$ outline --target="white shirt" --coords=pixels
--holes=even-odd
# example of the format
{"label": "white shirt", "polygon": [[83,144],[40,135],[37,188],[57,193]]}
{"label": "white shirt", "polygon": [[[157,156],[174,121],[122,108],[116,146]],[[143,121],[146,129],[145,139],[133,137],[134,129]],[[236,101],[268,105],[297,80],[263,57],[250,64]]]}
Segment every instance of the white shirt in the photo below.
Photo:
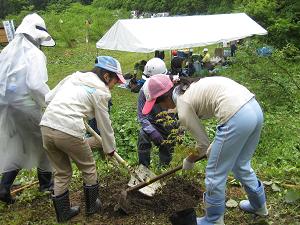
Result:
{"label": "white shirt", "polygon": [[220,124],[224,124],[245,104],[255,96],[247,88],[228,78],[224,77],[206,77],[194,83],[192,83],[185,93],[177,97],[176,103],[180,124],[188,129],[196,139],[199,148],[203,150],[208,148],[209,142],[207,135],[203,126],[199,121],[199,119],[206,119],[216,117]]}
{"label": "white shirt", "polygon": [[97,126],[100,130],[103,143],[103,149],[105,153],[110,153],[116,149],[114,134],[108,112],[108,102],[111,98],[111,94],[109,88],[99,79],[97,75],[91,72],[81,73],[83,72],[76,72],[63,80],[51,91],[46,95],[46,102],[50,102],[42,118],[40,125],[56,129],[84,140],[86,131],[83,120],[86,117],[91,118],[95,117],[97,122]]}

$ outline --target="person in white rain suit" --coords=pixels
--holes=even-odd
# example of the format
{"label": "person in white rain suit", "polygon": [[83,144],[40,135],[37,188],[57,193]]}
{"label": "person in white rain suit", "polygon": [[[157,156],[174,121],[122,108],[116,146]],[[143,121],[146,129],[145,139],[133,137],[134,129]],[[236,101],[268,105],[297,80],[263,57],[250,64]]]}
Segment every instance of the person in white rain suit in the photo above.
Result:
{"label": "person in white rain suit", "polygon": [[2,178],[0,184],[0,200],[8,204],[12,204],[15,200],[11,197],[10,190],[12,185],[20,169],[24,168],[29,169],[37,167],[40,191],[50,190],[52,185],[52,169],[49,162],[42,144],[42,139],[39,124],[42,114],[42,109],[45,105],[44,95],[49,92],[49,88],[46,83],[48,79],[46,64],[46,58],[44,54],[40,49],[40,46],[54,46],[55,42],[46,29],[44,20],[38,14],[34,13],[26,16],[16,31],[16,36],[3,50],[0,55],[0,127],[1,131],[0,136],[0,173],[2,173]]}

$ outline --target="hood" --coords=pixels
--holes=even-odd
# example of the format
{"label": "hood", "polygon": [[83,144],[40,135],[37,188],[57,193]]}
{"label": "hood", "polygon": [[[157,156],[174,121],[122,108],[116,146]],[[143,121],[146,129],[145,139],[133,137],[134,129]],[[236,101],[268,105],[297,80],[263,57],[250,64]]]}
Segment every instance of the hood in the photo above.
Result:
{"label": "hood", "polygon": [[39,45],[46,46],[50,47],[55,45],[55,41],[53,40],[51,36],[48,32],[44,21],[38,14],[34,13],[26,16],[23,20],[19,27],[17,28],[16,33],[17,34],[26,34],[33,38]]}
{"label": "hood", "polygon": [[95,73],[91,72],[76,72],[73,77],[73,81],[72,79],[73,84],[75,84],[82,85],[82,84],[87,86],[90,87],[98,89],[103,89],[103,88],[108,90],[109,92],[109,89],[105,84],[104,82],[100,80],[100,79]]}

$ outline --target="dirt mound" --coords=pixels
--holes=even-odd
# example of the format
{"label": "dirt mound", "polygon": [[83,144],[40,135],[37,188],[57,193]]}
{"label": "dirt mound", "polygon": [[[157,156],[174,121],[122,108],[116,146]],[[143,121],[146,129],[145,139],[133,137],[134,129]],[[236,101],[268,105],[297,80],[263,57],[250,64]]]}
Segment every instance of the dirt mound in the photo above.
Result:
{"label": "dirt mound", "polygon": [[[168,219],[170,215],[176,211],[197,206],[200,202],[202,197],[202,193],[200,190],[200,185],[181,177],[174,176],[164,181],[165,185],[156,193],[154,197],[148,197],[138,192],[128,193],[127,199],[131,214],[127,215],[119,211],[114,211],[114,208],[118,202],[122,190],[126,190],[129,178],[122,176],[115,171],[108,176],[102,179],[100,191],[101,199],[103,206],[103,210],[99,215],[95,215],[89,218],[86,218],[83,213],[73,219],[71,223],[87,222],[89,224],[129,225],[136,224],[152,224],[163,225],[170,224]],[[80,190],[72,194],[71,198],[73,203],[81,206],[82,212],[84,212],[84,201],[82,191]]]}
{"label": "dirt mound", "polygon": [[[103,205],[102,211],[98,214],[88,217],[85,216],[85,207],[82,184],[81,178],[72,180],[70,191],[70,198],[72,206],[79,205],[81,209],[80,214],[76,216],[66,224],[113,225],[170,225],[169,216],[176,211],[188,208],[199,206],[202,196],[200,189],[200,185],[193,180],[174,175],[164,180],[165,184],[152,198],[145,196],[138,192],[133,192],[128,194],[127,198],[131,213],[127,215],[118,211],[113,211],[118,202],[122,190],[126,190],[129,178],[117,169],[113,168],[106,173],[102,173],[99,178],[100,190],[100,198]],[[57,224],[56,219],[55,212],[50,195],[45,195],[37,196],[29,201],[25,201],[19,198],[16,203],[7,207],[3,207],[0,211],[0,224],[9,224],[13,221],[17,224],[27,224],[50,225]],[[25,191],[22,195],[26,196],[30,192],[35,193],[34,187]]]}
{"label": "dirt mound", "polygon": [[131,211],[138,212],[141,210],[147,210],[152,211],[156,213],[160,213],[163,212],[168,214],[177,211],[188,208],[195,207],[199,203],[201,195],[199,187],[189,181],[183,179],[178,177],[176,178],[169,179],[163,187],[156,193],[154,197],[150,198],[145,197],[142,193],[136,192],[129,194],[127,198],[130,202],[130,206],[134,209]]}

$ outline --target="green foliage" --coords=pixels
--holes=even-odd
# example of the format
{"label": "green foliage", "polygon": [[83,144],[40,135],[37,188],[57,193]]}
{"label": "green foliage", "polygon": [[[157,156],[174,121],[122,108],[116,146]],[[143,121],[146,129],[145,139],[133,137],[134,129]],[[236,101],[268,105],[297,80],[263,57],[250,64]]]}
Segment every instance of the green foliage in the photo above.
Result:
{"label": "green foliage", "polygon": [[91,6],[87,6],[83,7],[80,3],[74,3],[64,11],[60,12],[50,7],[51,11],[47,12],[43,17],[44,17],[49,31],[54,38],[59,43],[64,43],[68,47],[74,47],[78,43],[85,43],[87,37],[89,42],[99,40],[104,34],[118,19],[126,17],[128,15],[123,11],[119,10],[113,11],[109,11],[105,9],[101,8],[96,8]]}
{"label": "green foliage", "polygon": [[275,0],[235,0],[235,8],[240,11],[243,11],[249,14],[256,21],[261,25],[268,30],[269,34],[267,38],[272,44],[281,47],[288,43],[292,43],[299,47],[300,45],[299,37],[300,33],[299,15],[300,7],[300,2],[296,0],[281,1]]}
{"label": "green foliage", "polygon": [[137,121],[137,114],[136,110],[137,98],[138,94],[131,93],[130,91],[122,89],[116,87],[113,91],[112,99],[113,105],[111,113],[111,118],[113,122],[112,124],[114,129],[115,133],[116,142],[119,153],[126,159],[130,160],[130,162],[136,163],[137,151],[137,139],[140,125]]}
{"label": "green foliage", "polygon": [[[256,96],[263,108],[265,120],[259,145],[251,163],[262,180],[271,180],[274,186],[266,187],[268,194],[268,203],[273,207],[274,220],[281,224],[295,224],[293,220],[297,214],[299,199],[299,191],[292,190],[300,181],[299,175],[300,171],[300,145],[299,132],[300,98],[299,89],[300,83],[299,44],[299,36],[296,30],[300,23],[296,23],[300,10],[295,11],[296,7],[295,1],[273,1],[269,0],[257,1],[235,0],[232,7],[232,1],[225,1],[217,0],[205,2],[199,1],[197,6],[190,1],[191,8],[189,10],[185,1],[157,1],[157,5],[150,1],[95,1],[91,6],[83,6],[78,3],[69,5],[61,10],[57,4],[48,7],[48,12],[39,12],[45,19],[49,31],[58,43],[57,47],[44,49],[48,61],[49,83],[51,89],[66,76],[78,70],[90,70],[93,66],[96,54],[115,56],[120,61],[124,72],[132,71],[135,63],[143,59],[149,59],[152,55],[108,51],[102,50],[98,53],[94,47],[95,43],[109,28],[118,18],[127,18],[129,13],[121,10],[110,11],[102,7],[109,7],[105,4],[120,4],[128,9],[141,9],[145,7],[150,11],[159,11],[170,10],[174,14],[178,12],[184,13],[205,12],[225,12],[233,7],[237,11],[246,11],[262,25],[269,29],[269,41],[274,41],[283,46],[280,50],[275,48],[272,56],[266,57],[257,56],[257,48],[262,47],[261,42],[250,42],[246,41],[244,46],[239,46],[236,58],[232,59],[233,65],[221,73],[248,87]],[[136,118],[136,107],[137,95],[126,90],[117,87],[112,91],[113,105],[111,116],[112,124],[114,128],[118,151],[122,157],[132,164],[137,164],[137,137],[140,126]],[[13,224],[25,224],[34,219],[34,208],[29,214],[30,206],[22,213],[6,208],[0,204],[0,210],[5,210],[4,221],[9,221]],[[194,149],[195,141],[187,131],[182,140],[184,144],[176,146],[172,166],[180,164],[185,156]],[[31,189],[18,196],[18,202],[29,204],[37,198],[43,202],[47,201],[46,196],[39,196],[35,186]],[[178,174],[197,180],[203,180],[206,162],[198,162],[195,170],[188,172],[179,172]],[[110,173],[114,168],[113,164],[105,162],[95,153],[98,171],[101,171],[100,176]],[[19,15],[9,15],[19,24],[24,16],[35,8],[20,0],[18,4],[23,4]],[[22,170],[17,179],[23,185],[36,179],[35,171],[28,172]],[[204,122],[210,141],[214,138],[217,121],[210,120]],[[81,188],[82,182],[80,173],[74,165],[74,174],[71,189]],[[235,211],[231,211],[226,214],[228,221],[234,221],[241,214],[235,215]],[[152,167],[158,165],[157,149],[153,148]],[[87,31],[91,42],[89,45],[84,44]],[[87,29],[85,20],[91,21],[91,26]],[[51,219],[48,223],[53,225],[55,218]],[[74,46],[74,48],[65,48],[65,45]],[[8,1],[4,4],[10,4],[14,1]],[[129,174],[124,169],[124,176]],[[43,224],[36,221],[32,224]],[[182,8],[176,8],[178,3]]]}
{"label": "green foliage", "polygon": [[283,107],[287,110],[295,112],[299,110],[298,105],[299,101],[300,83],[299,68],[299,64],[294,62],[299,58],[299,50],[292,45],[288,45],[282,50],[275,50],[271,56],[266,57],[258,56],[257,49],[263,46],[255,42],[251,43],[249,42],[242,46],[239,46],[239,50],[237,56],[234,60],[233,66],[228,70],[221,73],[225,74],[229,74],[235,71],[239,71],[239,73],[235,75],[237,79],[242,81],[247,87],[250,87],[261,101],[266,110],[273,110],[279,107]]}
{"label": "green foliage", "polygon": [[94,0],[92,5],[95,7],[104,7],[110,9],[118,9],[122,8],[124,3],[122,1],[114,0]]}
{"label": "green foliage", "polygon": [[[137,10],[140,12],[169,12],[173,15],[183,14],[187,15],[202,14],[230,13],[233,12],[245,12],[261,25],[268,30],[269,35],[264,38],[273,45],[278,47],[282,47],[289,43],[294,44],[298,49],[300,46],[300,26],[299,22],[300,14],[300,1],[292,0],[281,1],[277,0],[211,0],[207,1],[201,0],[175,0],[171,1],[163,0],[126,0],[122,1],[116,0],[46,0],[39,1],[35,0],[11,0],[4,1],[0,1],[0,18],[3,18],[9,14],[18,14],[23,10],[28,11],[45,10],[57,13],[61,13],[71,8],[75,9],[72,3],[77,3],[77,8],[81,8],[82,12],[78,12],[75,17],[67,19],[80,19],[80,17],[87,17],[84,19],[92,19],[93,23],[91,29],[91,35],[93,39],[94,32],[93,27],[97,29],[101,37],[107,29],[119,18],[127,18],[129,13],[122,12],[120,17],[119,10],[110,17],[103,16],[103,20],[99,20],[103,15],[97,13],[98,9],[102,8],[118,10],[122,9],[127,10]],[[76,36],[76,32],[72,34],[72,30],[61,31],[61,35],[65,40],[68,46],[74,45],[74,37],[67,36]],[[80,4],[89,5],[90,3],[92,7],[86,8]],[[79,20],[79,24],[85,24]],[[85,32],[86,28],[81,29]]]}
{"label": "green foliage", "polygon": [[253,163],[258,172],[271,177],[276,177],[284,180],[288,177],[290,182],[299,182],[299,169],[300,167],[299,160],[294,160],[300,156],[299,148],[300,144],[299,133],[300,122],[299,117],[300,109],[300,86],[299,63],[298,59],[299,55],[299,51],[294,45],[288,45],[281,50],[275,49],[272,55],[267,57],[258,56],[256,49],[262,46],[256,42],[246,41],[245,46],[240,46],[235,59],[233,60],[234,64],[229,68],[223,71],[222,75],[230,77],[239,82],[255,93],[256,97],[263,108],[265,119],[260,141]]}
{"label": "green foliage", "polygon": [[29,2],[26,0],[1,0],[0,3],[0,18],[4,19],[8,14],[16,14],[20,12],[21,10],[30,6]]}
{"label": "green foliage", "polygon": [[69,8],[71,4],[74,1],[70,0],[53,0],[55,1],[51,1],[47,6],[47,11],[54,11],[59,13],[64,11],[68,8]]}

